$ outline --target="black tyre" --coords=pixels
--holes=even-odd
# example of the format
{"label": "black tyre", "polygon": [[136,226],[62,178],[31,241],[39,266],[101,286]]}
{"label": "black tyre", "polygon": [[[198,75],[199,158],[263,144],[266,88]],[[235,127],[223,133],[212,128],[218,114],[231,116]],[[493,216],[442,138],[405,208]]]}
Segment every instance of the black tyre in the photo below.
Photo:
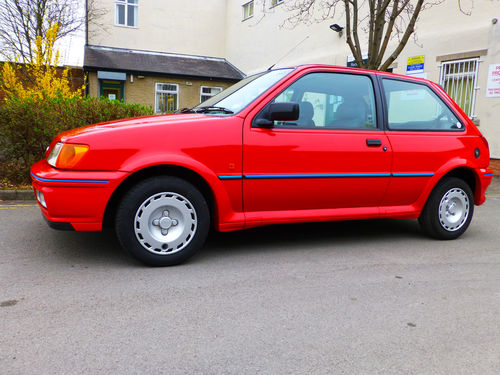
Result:
{"label": "black tyre", "polygon": [[444,179],[438,183],[430,195],[422,212],[419,218],[419,222],[424,232],[432,237],[443,240],[447,240],[456,239],[466,231],[471,221],[474,210],[474,203],[472,190],[468,184],[459,178],[452,177]]}
{"label": "black tyre", "polygon": [[129,190],[118,205],[115,223],[116,234],[121,245],[140,261],[151,266],[166,266],[178,264],[186,260],[202,247],[209,231],[210,223],[209,210],[205,199],[198,189],[186,181],[176,177],[160,176],[149,178],[138,183]]}

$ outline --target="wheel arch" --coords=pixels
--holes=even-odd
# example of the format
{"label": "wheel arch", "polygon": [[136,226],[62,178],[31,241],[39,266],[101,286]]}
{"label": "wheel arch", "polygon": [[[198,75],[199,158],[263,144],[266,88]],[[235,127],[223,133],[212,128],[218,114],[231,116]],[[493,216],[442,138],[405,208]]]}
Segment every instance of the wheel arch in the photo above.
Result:
{"label": "wheel arch", "polygon": [[441,178],[438,182],[442,181],[444,178],[451,177],[455,177],[461,179],[467,183],[475,195],[478,177],[472,169],[463,166],[452,169],[443,176]]}
{"label": "wheel arch", "polygon": [[429,182],[424,191],[413,205],[417,212],[420,214],[432,193],[440,183],[447,178],[454,177],[463,180],[472,190],[474,200],[474,204],[478,205],[481,199],[481,181],[477,171],[474,168],[467,165],[463,162],[459,164],[455,162],[453,165],[451,160],[447,165],[443,166],[433,177]]}
{"label": "wheel arch", "polygon": [[442,180],[447,177],[455,177],[461,179],[467,183],[471,189],[473,193],[474,199],[474,203],[477,205],[481,203],[481,181],[480,177],[474,169],[465,166],[461,166],[453,169],[446,173],[438,182]]}
{"label": "wheel arch", "polygon": [[126,192],[134,185],[147,178],[160,175],[172,176],[181,178],[198,188],[206,200],[209,208],[212,225],[214,225],[216,216],[215,195],[209,183],[198,173],[188,168],[182,166],[166,164],[150,166],[137,170],[120,183],[111,196],[106,207],[103,219],[103,227],[108,228],[112,227],[117,208],[120,201]]}

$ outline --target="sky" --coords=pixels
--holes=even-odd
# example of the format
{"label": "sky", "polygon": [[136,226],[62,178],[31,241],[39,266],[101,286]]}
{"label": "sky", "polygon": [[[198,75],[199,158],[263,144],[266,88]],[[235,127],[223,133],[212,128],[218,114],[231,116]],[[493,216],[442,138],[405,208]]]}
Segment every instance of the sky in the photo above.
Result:
{"label": "sky", "polygon": [[85,41],[84,32],[82,31],[71,35],[69,35],[62,39],[57,42],[56,46],[59,50],[60,54],[60,64],[70,66],[83,66],[83,54]]}
{"label": "sky", "polygon": [[[70,35],[69,35],[56,42],[56,47],[59,51],[60,55],[59,65],[74,66],[83,66],[83,56],[85,40],[84,33],[83,31]],[[0,55],[0,61],[6,60]]]}
{"label": "sky", "polygon": [[[83,28],[82,30],[78,31],[59,40],[56,46],[59,50],[60,54],[60,64],[70,66],[83,66],[83,57],[85,41],[85,32]],[[80,8],[78,11],[80,17],[84,14],[85,6],[85,1],[79,1],[78,4]]]}

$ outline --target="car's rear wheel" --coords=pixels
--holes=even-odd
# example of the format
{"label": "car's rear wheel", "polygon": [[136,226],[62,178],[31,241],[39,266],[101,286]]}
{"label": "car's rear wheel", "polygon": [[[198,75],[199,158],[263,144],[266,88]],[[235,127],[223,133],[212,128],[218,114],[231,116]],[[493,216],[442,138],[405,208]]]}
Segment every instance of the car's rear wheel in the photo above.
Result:
{"label": "car's rear wheel", "polygon": [[473,193],[469,185],[459,178],[451,177],[442,180],[434,189],[429,197],[423,210],[419,218],[419,222],[423,230],[432,237],[444,240],[448,240],[457,238],[465,232],[471,221],[474,209]]}
{"label": "car's rear wheel", "polygon": [[178,264],[186,260],[202,247],[208,233],[210,217],[208,207],[205,199],[198,189],[186,181],[176,177],[158,176],[141,181],[128,191],[119,204],[116,215],[115,225],[117,236],[121,245],[135,257],[147,265],[156,266],[165,266]]}

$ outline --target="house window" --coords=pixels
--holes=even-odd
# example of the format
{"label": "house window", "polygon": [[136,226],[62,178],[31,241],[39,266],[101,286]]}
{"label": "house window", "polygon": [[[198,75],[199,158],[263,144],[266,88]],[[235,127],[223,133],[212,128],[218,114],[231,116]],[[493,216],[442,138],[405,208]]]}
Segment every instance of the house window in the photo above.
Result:
{"label": "house window", "polygon": [[284,2],[282,1],[284,0],[271,0],[271,4],[270,7],[273,7],[278,5]]}
{"label": "house window", "polygon": [[117,25],[133,27],[137,27],[138,23],[138,0],[115,0],[115,24]]}
{"label": "house window", "polygon": [[222,91],[222,88],[220,87],[215,87],[201,86],[200,99],[200,103],[202,103],[210,98],[215,95]]}
{"label": "house window", "polygon": [[243,12],[243,20],[245,20],[252,17],[254,13],[254,1],[250,1],[242,6]]}
{"label": "house window", "polygon": [[156,83],[155,108],[155,113],[170,113],[176,111],[178,108],[178,95],[179,87],[177,84],[165,83]]}
{"label": "house window", "polygon": [[442,62],[440,77],[440,84],[448,94],[462,109],[470,118],[475,118],[474,110],[477,87],[477,79],[479,63],[479,57],[466,59]]}

